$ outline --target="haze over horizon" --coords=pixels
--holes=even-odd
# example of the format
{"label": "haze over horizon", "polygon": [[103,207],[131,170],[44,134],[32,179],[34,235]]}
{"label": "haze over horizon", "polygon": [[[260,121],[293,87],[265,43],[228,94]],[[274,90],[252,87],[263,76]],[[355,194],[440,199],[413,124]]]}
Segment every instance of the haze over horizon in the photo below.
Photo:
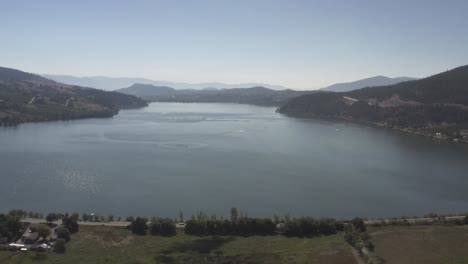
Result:
{"label": "haze over horizon", "polygon": [[468,1],[394,1],[390,2],[372,1],[243,1],[202,1],[86,1],[74,2],[52,1],[8,1],[0,3],[3,40],[0,51],[1,65],[34,73],[82,76],[135,77],[176,82],[199,83],[213,82],[236,83],[267,83],[298,89],[316,89],[335,83],[347,82],[378,75],[393,77],[406,76],[421,78],[466,64],[468,60],[468,31],[465,26],[468,22]]}

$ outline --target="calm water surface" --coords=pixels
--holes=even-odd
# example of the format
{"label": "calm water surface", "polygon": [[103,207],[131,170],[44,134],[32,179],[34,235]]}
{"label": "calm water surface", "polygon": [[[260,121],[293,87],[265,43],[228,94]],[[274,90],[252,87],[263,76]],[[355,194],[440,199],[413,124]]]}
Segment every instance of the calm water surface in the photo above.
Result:
{"label": "calm water surface", "polygon": [[425,214],[429,212],[452,213],[468,210],[468,146],[448,143],[439,143],[428,139],[399,134],[391,131],[349,124],[290,118],[275,113],[274,108],[229,104],[197,104],[155,103],[144,109],[123,111],[112,119],[91,119],[74,121],[25,124],[15,128],[0,128],[0,212],[18,208],[43,212],[91,212],[116,215],[177,216],[181,209],[186,216],[198,210],[228,216],[230,207],[235,206],[252,216],[267,216],[282,214],[341,217],[366,216],[371,217]]}

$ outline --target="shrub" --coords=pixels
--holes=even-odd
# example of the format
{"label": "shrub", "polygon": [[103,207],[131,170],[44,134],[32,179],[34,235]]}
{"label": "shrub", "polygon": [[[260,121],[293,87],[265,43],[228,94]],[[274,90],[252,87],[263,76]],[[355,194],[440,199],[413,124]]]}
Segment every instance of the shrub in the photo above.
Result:
{"label": "shrub", "polygon": [[49,213],[46,217],[46,221],[49,222],[57,221],[58,220],[58,216],[57,215],[53,213]]}
{"label": "shrub", "polygon": [[57,238],[66,240],[67,242],[70,241],[70,231],[65,227],[61,227],[57,228]]}
{"label": "shrub", "polygon": [[130,229],[134,234],[141,235],[145,235],[146,233],[147,227],[146,222],[148,221],[144,218],[138,217],[130,224]]}
{"label": "shrub", "polygon": [[66,249],[66,241],[63,239],[57,239],[57,240],[54,245],[54,251],[57,253],[65,253]]}
{"label": "shrub", "polygon": [[67,229],[68,229],[69,232],[74,233],[78,232],[79,230],[79,225],[77,221],[78,219],[75,217],[70,217],[67,215],[63,218],[62,222],[63,226]]}
{"label": "shrub", "polygon": [[351,220],[351,224],[353,225],[362,232],[366,231],[366,227],[362,218],[355,218]]}
{"label": "shrub", "polygon": [[176,233],[176,227],[174,223],[171,219],[165,218],[166,219],[160,218],[155,218],[151,220],[150,228],[150,232],[152,235],[171,236],[175,235]]}
{"label": "shrub", "polygon": [[43,224],[39,224],[38,226],[37,224],[37,231],[40,237],[46,238],[47,237],[51,234],[51,232],[50,228]]}

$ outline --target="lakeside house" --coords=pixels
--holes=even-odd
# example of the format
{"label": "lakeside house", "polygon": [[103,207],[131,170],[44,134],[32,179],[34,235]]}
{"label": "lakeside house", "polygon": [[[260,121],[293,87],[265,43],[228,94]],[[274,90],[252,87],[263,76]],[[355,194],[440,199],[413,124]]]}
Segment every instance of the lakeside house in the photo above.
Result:
{"label": "lakeside house", "polygon": [[31,246],[30,250],[32,251],[43,252],[44,252],[52,248],[51,246],[45,243],[41,243],[43,244],[35,245]]}
{"label": "lakeside house", "polygon": [[13,249],[18,249],[23,248],[26,246],[23,244],[11,243],[10,242],[9,247]]}
{"label": "lakeside house", "polygon": [[27,237],[23,239],[26,244],[34,244],[39,238],[39,233],[37,232],[32,232],[30,233],[29,233]]}

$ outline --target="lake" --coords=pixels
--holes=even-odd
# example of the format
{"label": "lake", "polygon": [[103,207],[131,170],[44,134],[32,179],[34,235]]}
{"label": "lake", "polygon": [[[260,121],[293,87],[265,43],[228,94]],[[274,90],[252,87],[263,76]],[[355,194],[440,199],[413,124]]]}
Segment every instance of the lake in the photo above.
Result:
{"label": "lake", "polygon": [[454,213],[468,211],[468,146],[436,141],[387,130],[346,123],[291,118],[275,113],[275,108],[232,104],[208,104],[152,103],[147,109],[123,110],[113,118],[24,124],[13,128],[0,128],[0,213],[13,209],[22,209],[43,212],[71,212],[128,215],[177,217],[181,209],[186,217],[199,210],[212,214],[228,216],[232,206],[252,216],[272,216],[276,214],[323,216],[346,218],[357,216],[371,217],[421,215],[431,212],[440,213]]}

